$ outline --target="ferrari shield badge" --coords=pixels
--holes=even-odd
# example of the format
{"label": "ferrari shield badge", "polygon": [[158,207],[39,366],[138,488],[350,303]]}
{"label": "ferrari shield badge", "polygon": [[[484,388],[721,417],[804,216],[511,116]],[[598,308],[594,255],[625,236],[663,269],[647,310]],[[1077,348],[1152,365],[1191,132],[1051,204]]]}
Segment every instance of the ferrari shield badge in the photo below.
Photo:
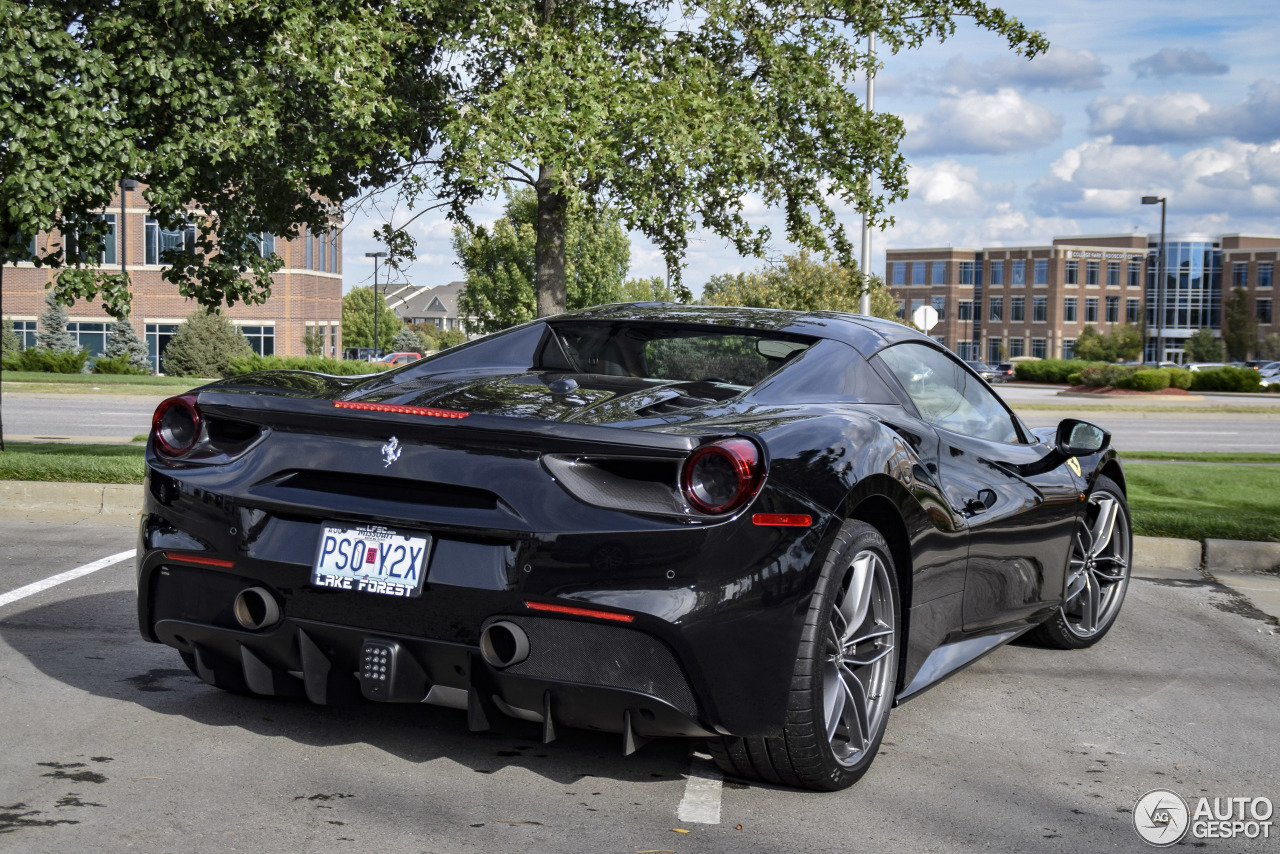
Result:
{"label": "ferrari shield badge", "polygon": [[384,463],[384,467],[388,467],[399,459],[402,449],[396,437],[392,436],[389,441],[382,446],[381,451]]}

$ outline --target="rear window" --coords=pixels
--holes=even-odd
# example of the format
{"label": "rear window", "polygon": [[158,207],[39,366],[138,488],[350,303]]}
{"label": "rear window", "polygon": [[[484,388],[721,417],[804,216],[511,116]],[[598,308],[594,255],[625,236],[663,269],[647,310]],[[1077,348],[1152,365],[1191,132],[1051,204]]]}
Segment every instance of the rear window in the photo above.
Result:
{"label": "rear window", "polygon": [[750,388],[807,349],[812,342],[797,337],[755,333],[751,330],[694,328],[667,325],[611,323],[554,325],[541,353],[539,368],[580,373],[626,376],[674,382],[708,381]]}

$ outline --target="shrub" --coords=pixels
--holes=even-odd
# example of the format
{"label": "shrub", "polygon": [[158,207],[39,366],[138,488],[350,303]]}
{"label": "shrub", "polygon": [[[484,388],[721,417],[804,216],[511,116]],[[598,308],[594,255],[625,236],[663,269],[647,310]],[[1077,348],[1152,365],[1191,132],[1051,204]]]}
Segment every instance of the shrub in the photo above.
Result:
{"label": "shrub", "polygon": [[150,375],[150,370],[135,366],[132,362],[131,354],[126,352],[114,357],[103,356],[99,357],[93,363],[92,373],[99,374],[128,375]]}
{"label": "shrub", "polygon": [[1165,369],[1152,369],[1140,370],[1134,373],[1130,380],[1132,388],[1137,391],[1148,392],[1160,391],[1169,387],[1171,383],[1170,372]]}
{"label": "shrub", "polygon": [[1031,382],[1052,383],[1067,383],[1071,374],[1081,371],[1091,363],[1080,360],[1044,359],[1018,362],[1015,368],[1015,375],[1018,380]]}
{"label": "shrub", "polygon": [[1132,376],[1140,369],[1136,366],[1127,366],[1102,363],[1091,363],[1080,372],[1082,384],[1093,387],[1101,387],[1132,388]]}
{"label": "shrub", "polygon": [[251,355],[252,351],[243,335],[221,311],[208,312],[199,308],[186,319],[165,349],[162,359],[165,372],[173,376],[218,377],[225,375],[231,359]]}
{"label": "shrub", "polygon": [[358,360],[340,360],[318,356],[294,356],[288,357],[252,355],[231,359],[224,377],[239,376],[260,371],[279,370],[295,370],[326,374],[347,376],[373,373],[391,369],[389,365]]}
{"label": "shrub", "polygon": [[1190,389],[1193,381],[1193,375],[1190,371],[1179,368],[1168,368],[1167,370],[1170,375],[1170,386],[1176,388],[1184,390]]}
{"label": "shrub", "polygon": [[1082,373],[1078,371],[1068,375],[1067,383],[1072,386],[1077,386],[1083,384]]}
{"label": "shrub", "polygon": [[4,370],[73,374],[82,372],[89,357],[88,351],[84,349],[76,351],[56,351],[37,346],[29,347],[14,354],[4,356],[3,365]]}
{"label": "shrub", "polygon": [[410,327],[406,326],[398,330],[390,345],[391,352],[415,352],[422,355],[426,349],[421,337]]}
{"label": "shrub", "polygon": [[1261,390],[1261,377],[1257,371],[1245,368],[1224,367],[1215,369],[1202,370],[1193,373],[1191,388],[1197,391],[1215,391],[1256,392]]}

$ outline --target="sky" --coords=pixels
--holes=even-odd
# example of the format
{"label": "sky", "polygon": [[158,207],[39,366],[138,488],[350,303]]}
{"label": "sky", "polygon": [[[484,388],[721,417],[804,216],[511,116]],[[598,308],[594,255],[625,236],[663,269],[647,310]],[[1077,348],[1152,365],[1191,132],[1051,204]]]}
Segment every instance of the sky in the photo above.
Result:
{"label": "sky", "polygon": [[[996,0],[996,4],[1047,36],[1051,50],[1031,62],[1012,53],[1003,39],[962,20],[953,39],[882,57],[883,67],[876,78],[875,110],[901,115],[908,129],[901,148],[910,166],[908,199],[889,208],[896,224],[872,237],[871,272],[883,274],[885,249],[1043,245],[1056,235],[1159,233],[1160,206],[1141,206],[1142,195],[1168,197],[1167,233],[1280,234],[1280,20],[1273,2],[1158,0]],[[451,223],[427,213],[409,226],[418,243],[418,258],[396,280],[432,287],[462,278],[450,243]],[[385,205],[350,213],[344,237],[344,288],[372,282],[372,231],[389,216],[399,224],[408,214]],[[710,275],[750,271],[766,262],[743,257],[714,234],[698,233],[692,238],[683,277],[696,296]],[[663,258],[640,234],[632,234],[631,276],[665,276]],[[753,221],[773,226],[772,257],[794,250],[784,241],[782,216],[748,199]],[[501,215],[501,200],[475,206],[471,215],[487,223]],[[841,210],[849,237],[860,247],[860,215]]]}

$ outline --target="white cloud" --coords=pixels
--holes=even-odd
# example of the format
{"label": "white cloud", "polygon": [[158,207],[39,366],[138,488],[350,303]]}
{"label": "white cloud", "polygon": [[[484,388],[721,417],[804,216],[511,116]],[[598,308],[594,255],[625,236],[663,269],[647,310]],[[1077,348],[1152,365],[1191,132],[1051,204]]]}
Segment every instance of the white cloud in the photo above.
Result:
{"label": "white cloud", "polygon": [[1162,78],[1178,75],[1199,76],[1226,75],[1230,69],[1228,65],[1215,59],[1207,53],[1191,48],[1163,48],[1150,56],[1144,57],[1133,62],[1130,67],[1138,77],[1155,77]]}
{"label": "white cloud", "polygon": [[1004,153],[1038,148],[1060,138],[1064,119],[1042,106],[1027,100],[1014,89],[1001,89],[994,93],[969,92],[942,98],[937,108],[924,116],[903,116],[908,129],[903,148],[913,154],[947,153],[952,154],[979,153]]}
{"label": "white cloud", "polygon": [[1111,70],[1093,51],[1055,48],[1030,60],[1013,55],[1003,55],[976,65],[963,56],[954,57],[941,66],[926,69],[918,73],[899,76],[887,75],[883,91],[892,94],[903,92],[915,95],[932,95],[941,92],[952,93],[968,90],[994,92],[1004,88],[1032,90],[1059,90],[1076,91],[1102,88],[1104,78]]}
{"label": "white cloud", "polygon": [[983,204],[983,195],[979,188],[978,171],[976,167],[963,166],[954,160],[944,160],[929,164],[910,167],[908,177],[910,198],[921,201],[927,205],[960,211],[971,211]]}
{"label": "white cloud", "polygon": [[1169,92],[1151,95],[1133,93],[1122,96],[1099,96],[1087,107],[1091,132],[1098,135],[1109,135],[1118,142],[1126,144],[1153,144],[1173,142],[1193,142],[1225,137],[1254,142],[1268,142],[1280,136],[1280,83],[1265,78],[1252,83],[1245,101],[1234,105],[1213,104],[1201,94],[1192,92]]}

